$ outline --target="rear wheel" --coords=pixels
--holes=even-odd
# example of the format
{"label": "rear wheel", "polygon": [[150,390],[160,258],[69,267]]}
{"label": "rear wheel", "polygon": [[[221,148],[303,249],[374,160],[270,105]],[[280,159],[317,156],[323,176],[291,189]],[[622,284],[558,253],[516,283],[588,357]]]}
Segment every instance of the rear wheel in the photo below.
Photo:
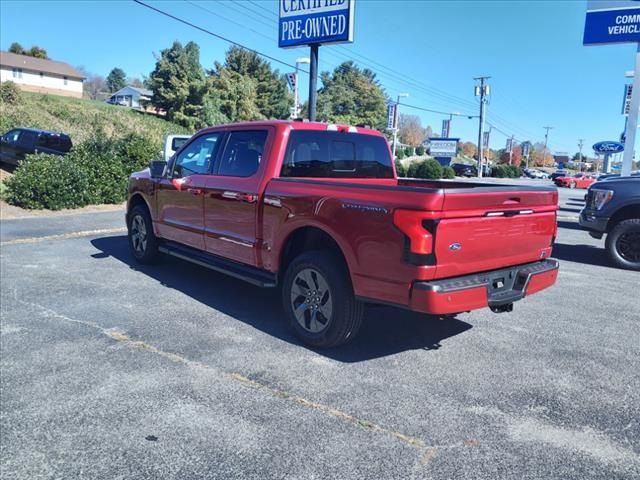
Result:
{"label": "rear wheel", "polygon": [[607,236],[606,243],[606,248],[611,259],[618,267],[633,270],[640,271],[640,219],[627,219],[616,224]]}
{"label": "rear wheel", "polygon": [[324,348],[334,347],[345,343],[354,338],[361,325],[363,314],[363,305],[355,298],[348,272],[342,262],[331,252],[315,251],[302,254],[292,261],[285,274],[282,291],[283,306],[292,329],[303,342],[313,347]]}
{"label": "rear wheel", "polygon": [[140,263],[151,263],[158,257],[158,243],[153,231],[152,221],[149,213],[146,207],[142,205],[137,205],[130,210],[129,217],[128,234],[130,249],[135,259]]}

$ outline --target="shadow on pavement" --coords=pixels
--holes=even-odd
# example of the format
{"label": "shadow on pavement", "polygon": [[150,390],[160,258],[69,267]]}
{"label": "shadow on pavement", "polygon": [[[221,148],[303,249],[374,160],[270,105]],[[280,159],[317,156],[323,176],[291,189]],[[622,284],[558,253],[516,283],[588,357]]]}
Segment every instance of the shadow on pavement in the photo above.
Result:
{"label": "shadow on pavement", "polygon": [[562,211],[569,212],[580,213],[582,209],[578,208],[574,208],[560,207],[559,210]]}
{"label": "shadow on pavement", "polygon": [[582,229],[577,221],[573,222],[574,221],[566,221],[558,220],[557,222],[558,228],[561,228],[575,230],[583,230],[586,236],[588,233]]}
{"label": "shadow on pavement", "polygon": [[557,259],[597,266],[616,268],[609,262],[606,252],[604,248],[588,245],[574,245],[568,244],[554,243],[552,257]]}
{"label": "shadow on pavement", "polygon": [[565,204],[571,206],[584,207],[584,202],[573,202],[569,201]]}
{"label": "shadow on pavement", "polygon": [[[153,265],[138,265],[131,256],[126,236],[114,236],[94,239],[90,243],[101,252],[91,255],[96,260],[112,257],[160,282],[163,286],[177,290],[214,309],[222,312],[277,338],[297,345],[301,344],[286,325],[281,307],[279,289],[262,289],[196,265],[167,256],[162,256],[159,262]],[[368,306],[360,333],[355,340],[341,347],[316,352],[327,357],[344,362],[358,362],[391,355],[408,350],[433,350],[441,347],[441,341],[471,329],[472,325],[456,319],[443,320],[387,306]]]}
{"label": "shadow on pavement", "polygon": [[571,197],[573,198],[569,198],[569,201],[577,202],[581,202],[581,204],[584,204],[585,202],[585,198],[583,197],[579,198]]}

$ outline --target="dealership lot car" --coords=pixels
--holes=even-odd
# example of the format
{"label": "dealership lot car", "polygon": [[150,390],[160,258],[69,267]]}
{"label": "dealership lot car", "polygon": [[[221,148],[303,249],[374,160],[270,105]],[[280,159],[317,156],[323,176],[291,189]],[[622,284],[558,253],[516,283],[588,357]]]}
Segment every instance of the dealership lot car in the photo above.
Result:
{"label": "dealership lot car", "polygon": [[30,128],[16,128],[9,131],[0,137],[0,161],[12,165],[16,165],[29,154],[38,153],[45,153],[59,155],[63,155],[69,152],[72,146],[72,142],[68,135],[62,133]]}
{"label": "dealership lot car", "polygon": [[554,183],[559,187],[567,187],[572,189],[577,188],[581,188],[586,189],[591,185],[596,182],[596,178],[588,174],[582,173],[577,173],[572,176],[566,176],[558,177],[554,179]]}

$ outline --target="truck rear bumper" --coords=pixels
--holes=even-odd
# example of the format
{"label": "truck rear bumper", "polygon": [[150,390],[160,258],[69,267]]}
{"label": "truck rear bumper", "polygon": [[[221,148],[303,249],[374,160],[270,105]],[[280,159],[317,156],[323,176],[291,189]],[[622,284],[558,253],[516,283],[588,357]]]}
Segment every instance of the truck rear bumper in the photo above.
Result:
{"label": "truck rear bumper", "polygon": [[432,314],[449,314],[489,307],[502,307],[553,285],[557,278],[559,263],[551,258],[541,261],[483,273],[425,282],[415,282],[412,287],[410,305],[411,310]]}

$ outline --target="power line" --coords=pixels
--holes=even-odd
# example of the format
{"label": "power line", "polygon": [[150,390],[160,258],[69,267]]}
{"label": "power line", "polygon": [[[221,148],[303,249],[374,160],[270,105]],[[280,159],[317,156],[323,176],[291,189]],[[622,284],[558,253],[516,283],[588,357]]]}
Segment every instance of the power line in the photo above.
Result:
{"label": "power line", "polygon": [[[296,68],[296,66],[246,46],[240,43],[215,33],[169,13],[147,4],[139,0],[132,0],[135,2],[160,14],[196,29],[207,34],[244,49],[252,52],[258,55],[271,60],[275,62],[292,68]],[[299,70],[308,74],[309,72],[305,70]]]}
{"label": "power line", "polygon": [[398,103],[400,105],[410,108],[427,112],[445,115],[449,115],[459,117],[466,117],[470,119],[474,118],[478,118],[478,115],[474,115],[458,113],[440,111],[417,106],[404,103]]}

